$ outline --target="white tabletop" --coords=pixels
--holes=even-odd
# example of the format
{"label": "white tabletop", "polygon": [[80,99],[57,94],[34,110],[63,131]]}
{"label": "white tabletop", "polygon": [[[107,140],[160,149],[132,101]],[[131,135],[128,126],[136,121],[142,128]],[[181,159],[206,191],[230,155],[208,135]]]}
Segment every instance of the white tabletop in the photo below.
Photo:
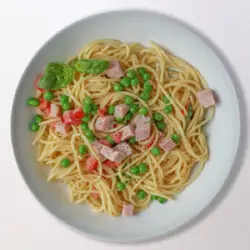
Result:
{"label": "white tabletop", "polygon": [[[79,0],[35,0],[9,0],[1,3],[0,14],[0,77],[2,90],[0,100],[2,116],[0,123],[0,147],[2,154],[0,181],[1,198],[0,215],[0,249],[7,250],[38,250],[99,249],[104,250],[109,249],[135,249],[202,250],[220,249],[235,250],[249,250],[250,222],[250,168],[247,164],[250,160],[250,154],[245,150],[241,149],[242,160],[237,168],[236,178],[231,178],[231,185],[228,185],[221,198],[206,215],[194,225],[179,234],[166,239],[161,239],[146,245],[138,245],[134,246],[109,244],[95,241],[84,237],[65,227],[44,210],[30,193],[19,173],[12,152],[10,137],[10,119],[11,107],[16,86],[25,67],[38,48],[52,35],[65,26],[78,19],[95,12],[112,9],[128,7],[137,7],[158,10],[177,17],[191,24],[203,32],[218,46],[228,59],[235,70],[241,83],[240,86],[247,100],[250,93],[250,14],[250,2],[245,0],[145,0],[141,1],[129,0],[93,0],[89,1]],[[247,111],[250,101],[246,100],[244,114],[247,121]],[[249,140],[249,135],[245,134],[245,141]]]}

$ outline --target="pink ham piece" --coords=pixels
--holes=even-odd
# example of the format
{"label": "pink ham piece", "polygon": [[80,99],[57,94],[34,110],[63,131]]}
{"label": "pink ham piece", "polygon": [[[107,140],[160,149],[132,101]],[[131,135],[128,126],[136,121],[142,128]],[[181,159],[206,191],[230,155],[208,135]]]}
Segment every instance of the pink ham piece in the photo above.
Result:
{"label": "pink ham piece", "polygon": [[125,126],[119,131],[123,133],[122,134],[121,141],[127,140],[128,139],[135,135],[135,131],[133,126],[132,125],[129,125]]}
{"label": "pink ham piece", "polygon": [[96,130],[101,131],[106,131],[110,130],[114,128],[114,117],[112,116],[104,116],[102,117],[98,117],[95,123],[95,126]]}
{"label": "pink ham piece", "polygon": [[124,74],[120,64],[119,61],[115,60],[111,60],[113,61],[110,61],[110,65],[108,69],[105,72],[106,75],[110,78],[120,78],[124,76]]}
{"label": "pink ham piece", "polygon": [[119,151],[116,151],[111,148],[107,146],[103,146],[100,152],[100,154],[101,154],[106,158],[113,162],[119,162],[119,163],[123,161],[125,159],[126,155],[123,153]]}
{"label": "pink ham piece", "polygon": [[60,110],[59,106],[53,103],[50,105],[50,111],[49,116],[53,118],[55,118],[59,116],[60,114]]}
{"label": "pink ham piece", "polygon": [[114,117],[121,118],[122,118],[126,115],[129,110],[129,106],[126,104],[119,104],[121,105],[117,105],[115,106]]}
{"label": "pink ham piece", "polygon": [[132,121],[133,124],[134,122],[136,127],[135,131],[135,135],[136,141],[141,141],[145,140],[149,138],[151,133],[151,121],[150,117],[148,117],[141,115],[137,115]]}
{"label": "pink ham piece", "polygon": [[100,154],[101,150],[104,146],[103,144],[96,140],[97,141],[95,141],[91,144],[95,152],[100,156],[100,160],[103,161],[107,159],[102,155]]}
{"label": "pink ham piece", "polygon": [[55,123],[54,127],[56,132],[60,134],[64,137],[65,137],[69,134],[68,133],[69,126],[63,123],[61,122],[63,121],[58,121],[60,122]]}
{"label": "pink ham piece", "polygon": [[206,90],[199,91],[197,94],[198,101],[199,101],[201,105],[202,105],[206,108],[210,107],[211,106],[215,105],[215,101],[214,96],[212,90],[208,89],[204,89]]}
{"label": "pink ham piece", "polygon": [[132,150],[130,146],[125,142],[121,142],[123,143],[120,143],[113,148],[116,152],[117,151],[124,153],[122,154],[125,154],[126,157],[132,154]]}
{"label": "pink ham piece", "polygon": [[122,215],[125,216],[132,216],[134,211],[134,205],[130,204],[124,204],[122,210]]}
{"label": "pink ham piece", "polygon": [[165,152],[169,152],[170,151],[175,147],[176,147],[176,143],[171,139],[169,138],[163,138],[165,139],[161,139],[159,143],[159,145]]}

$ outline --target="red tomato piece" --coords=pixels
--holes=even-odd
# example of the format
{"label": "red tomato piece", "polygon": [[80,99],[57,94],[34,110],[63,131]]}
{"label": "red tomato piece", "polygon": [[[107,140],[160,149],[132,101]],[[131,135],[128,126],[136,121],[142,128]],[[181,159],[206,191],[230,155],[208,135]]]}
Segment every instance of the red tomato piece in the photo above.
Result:
{"label": "red tomato piece", "polygon": [[116,168],[121,164],[117,162],[113,162],[109,160],[106,160],[106,162],[105,160],[103,164],[108,167],[111,168]]}
{"label": "red tomato piece", "polygon": [[106,115],[105,114],[107,113],[107,108],[105,107],[102,109],[98,109],[98,115],[102,117]]}
{"label": "red tomato piece", "polygon": [[145,148],[148,149],[152,146],[155,140],[155,138],[153,138],[149,143],[145,145]]}
{"label": "red tomato piece", "polygon": [[98,163],[97,159],[93,156],[92,155],[87,159],[86,164],[86,168],[88,171],[92,171],[96,169],[98,167]]}
{"label": "red tomato piece", "polygon": [[113,146],[105,139],[100,139],[99,142],[104,145],[109,147]]}
{"label": "red tomato piece", "polygon": [[185,114],[184,110],[181,110],[182,115],[186,115]]}
{"label": "red tomato piece", "polygon": [[120,143],[121,141],[122,136],[122,132],[116,131],[118,132],[115,132],[111,134],[111,138],[117,143]]}
{"label": "red tomato piece", "polygon": [[74,117],[73,112],[75,111],[70,110],[69,111],[65,111],[63,115],[63,123],[71,125],[80,125],[81,123],[81,119],[74,119]]}
{"label": "red tomato piece", "polygon": [[46,100],[44,99],[40,99],[40,102],[38,108],[42,111],[43,111],[50,107],[50,103]]}
{"label": "red tomato piece", "polygon": [[72,114],[72,115],[75,120],[79,120],[83,118],[85,114],[84,113],[82,110],[82,109],[79,108],[79,109],[74,110]]}

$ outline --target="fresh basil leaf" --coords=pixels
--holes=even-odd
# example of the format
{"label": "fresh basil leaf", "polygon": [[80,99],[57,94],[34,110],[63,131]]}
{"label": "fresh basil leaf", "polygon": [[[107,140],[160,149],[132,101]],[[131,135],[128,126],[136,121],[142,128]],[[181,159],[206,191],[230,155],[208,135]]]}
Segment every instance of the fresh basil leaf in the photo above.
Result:
{"label": "fresh basil leaf", "polygon": [[86,73],[91,74],[99,74],[103,72],[107,69],[108,69],[109,65],[109,61],[104,60],[88,59],[79,59],[74,65],[75,70],[78,72]]}
{"label": "fresh basil leaf", "polygon": [[73,75],[74,71],[73,68],[66,64],[62,63],[57,63],[51,62],[53,63],[49,63],[46,67],[45,72],[39,82],[39,87],[43,89],[48,89],[55,90],[66,87],[73,79]]}

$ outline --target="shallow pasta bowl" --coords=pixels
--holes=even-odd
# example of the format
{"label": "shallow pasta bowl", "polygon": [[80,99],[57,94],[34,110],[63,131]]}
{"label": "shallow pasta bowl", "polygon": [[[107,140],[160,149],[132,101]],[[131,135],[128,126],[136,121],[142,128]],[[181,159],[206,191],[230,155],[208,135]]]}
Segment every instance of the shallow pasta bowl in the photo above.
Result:
{"label": "shallow pasta bowl", "polygon": [[[164,15],[145,11],[115,11],[96,15],[79,21],[64,29],[53,37],[39,50],[25,70],[16,92],[12,113],[12,139],[15,156],[20,170],[29,188],[44,207],[59,219],[74,228],[93,237],[103,240],[118,242],[134,242],[146,240],[171,233],[194,218],[210,203],[220,190],[228,175],[233,165],[239,143],[240,131],[240,117],[237,98],[235,93],[234,86],[229,74],[220,59],[203,39],[191,29],[179,22]],[[85,43],[102,38],[118,39],[124,42],[139,42],[147,45],[152,40],[163,46],[167,47],[174,53],[198,68],[210,86],[217,94],[219,101],[217,105],[215,117],[208,127],[207,133],[209,140],[210,158],[199,178],[174,200],[163,205],[154,203],[148,209],[136,216],[112,218],[105,214],[96,214],[86,205],[75,205],[69,202],[67,194],[60,183],[47,183],[45,170],[36,163],[35,150],[31,145],[33,136],[28,130],[27,122],[31,119],[32,114],[25,104],[26,97],[34,95],[33,82],[36,74],[41,71],[48,62],[55,61],[66,61],[77,53]]]}

